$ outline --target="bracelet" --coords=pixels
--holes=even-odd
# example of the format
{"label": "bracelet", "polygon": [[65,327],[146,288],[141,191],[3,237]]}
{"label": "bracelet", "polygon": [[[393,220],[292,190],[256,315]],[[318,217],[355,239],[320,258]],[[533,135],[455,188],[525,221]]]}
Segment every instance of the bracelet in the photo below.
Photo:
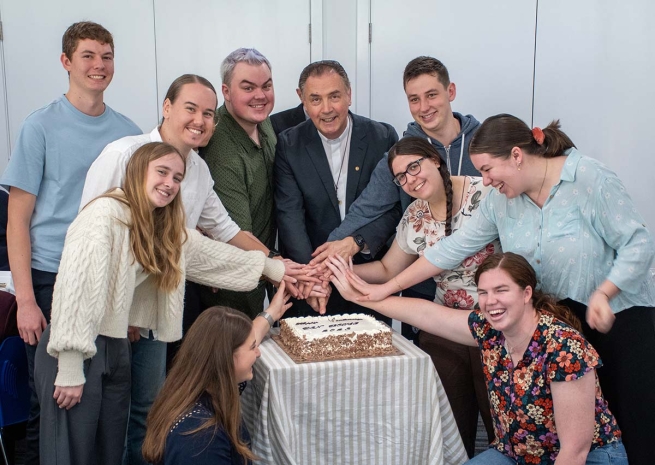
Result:
{"label": "bracelet", "polygon": [[400,284],[398,282],[396,276],[395,278],[395,275],[393,279],[395,283],[398,287],[400,292],[402,292],[404,290]]}
{"label": "bracelet", "polygon": [[610,296],[602,290],[600,289],[596,289],[595,293],[596,292],[603,294],[608,300],[608,301],[611,300]]}
{"label": "bracelet", "polygon": [[270,328],[274,327],[275,321],[272,316],[268,312],[264,311],[263,311],[256,316],[263,317],[269,324]]}

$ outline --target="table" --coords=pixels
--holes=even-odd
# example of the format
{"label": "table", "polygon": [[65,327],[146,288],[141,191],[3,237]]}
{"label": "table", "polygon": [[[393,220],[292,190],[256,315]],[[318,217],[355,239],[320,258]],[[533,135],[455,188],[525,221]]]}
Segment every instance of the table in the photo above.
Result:
{"label": "table", "polygon": [[350,360],[295,364],[269,335],[261,344],[261,356],[253,367],[254,376],[241,396],[242,414],[252,437],[252,449],[265,465],[343,465],[347,464],[396,465],[458,465],[468,460],[447,397],[429,356],[394,331],[393,344],[405,355]]}

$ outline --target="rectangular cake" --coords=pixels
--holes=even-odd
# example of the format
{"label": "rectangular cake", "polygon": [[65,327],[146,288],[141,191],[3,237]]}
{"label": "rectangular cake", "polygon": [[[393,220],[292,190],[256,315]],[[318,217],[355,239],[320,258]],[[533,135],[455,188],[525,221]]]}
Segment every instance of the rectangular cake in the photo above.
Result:
{"label": "rectangular cake", "polygon": [[391,329],[386,325],[365,314],[351,314],[349,315],[320,316],[289,318],[280,321],[280,337],[288,352],[304,360],[316,360],[340,358],[353,358],[385,355],[393,353]]}

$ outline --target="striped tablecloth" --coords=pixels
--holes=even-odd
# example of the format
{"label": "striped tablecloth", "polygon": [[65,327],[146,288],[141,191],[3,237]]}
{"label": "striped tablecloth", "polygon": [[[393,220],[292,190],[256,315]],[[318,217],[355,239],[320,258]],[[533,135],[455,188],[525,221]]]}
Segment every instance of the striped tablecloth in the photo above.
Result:
{"label": "striped tablecloth", "polygon": [[343,465],[347,464],[396,465],[459,465],[467,459],[447,397],[429,356],[394,331],[392,343],[406,355],[363,359],[295,364],[269,336],[260,344],[261,356],[254,366],[254,376],[241,397],[243,415],[252,437],[252,448],[263,464],[290,465]]}

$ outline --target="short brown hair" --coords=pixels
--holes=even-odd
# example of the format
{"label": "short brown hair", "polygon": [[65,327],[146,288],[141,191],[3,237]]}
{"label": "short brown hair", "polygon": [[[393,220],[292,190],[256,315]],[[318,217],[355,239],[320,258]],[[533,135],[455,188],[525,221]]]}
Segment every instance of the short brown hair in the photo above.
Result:
{"label": "short brown hair", "polygon": [[424,74],[428,74],[437,77],[440,83],[446,88],[450,85],[449,73],[444,64],[439,60],[435,58],[427,56],[420,56],[408,62],[403,74],[403,88],[406,88],[407,83],[411,80],[416,78]]}
{"label": "short brown hair", "polygon": [[329,72],[335,72],[341,77],[346,88],[349,90],[351,86],[348,76],[344,68],[338,61],[332,60],[322,60],[310,64],[303,69],[300,76],[298,87],[302,93],[304,89],[307,79],[312,76],[321,76]]}
{"label": "short brown hair", "polygon": [[71,25],[65,32],[62,38],[62,51],[66,56],[70,60],[77,47],[80,40],[91,39],[103,44],[109,44],[113,54],[114,50],[114,46],[112,34],[109,31],[99,24],[92,22],[78,22]]}

